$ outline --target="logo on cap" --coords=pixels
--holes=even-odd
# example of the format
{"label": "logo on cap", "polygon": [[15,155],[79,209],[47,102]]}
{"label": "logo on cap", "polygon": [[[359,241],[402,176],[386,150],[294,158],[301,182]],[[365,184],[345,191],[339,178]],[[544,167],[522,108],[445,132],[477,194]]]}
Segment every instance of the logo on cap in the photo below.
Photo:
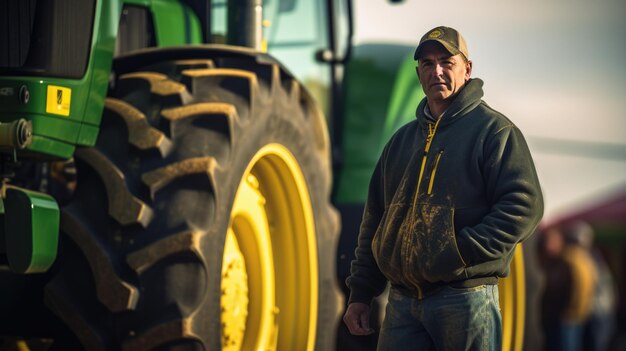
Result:
{"label": "logo on cap", "polygon": [[428,37],[432,39],[433,38],[440,38],[443,34],[442,30],[436,29],[429,33]]}

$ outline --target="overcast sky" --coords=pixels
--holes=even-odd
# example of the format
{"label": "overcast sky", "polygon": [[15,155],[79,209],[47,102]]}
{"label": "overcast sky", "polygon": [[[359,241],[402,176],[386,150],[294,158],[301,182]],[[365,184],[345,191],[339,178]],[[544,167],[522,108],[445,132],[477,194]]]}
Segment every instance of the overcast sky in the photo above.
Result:
{"label": "overcast sky", "polygon": [[355,43],[390,41],[415,44],[426,31],[439,25],[451,26],[460,31],[468,43],[470,56],[474,63],[473,76],[484,79],[485,101],[509,117],[522,129],[531,147],[546,199],[547,209],[545,219],[549,220],[620,191],[626,192],[626,23],[626,0],[583,1],[579,0],[540,0],[508,1],[486,0],[433,2],[410,0],[390,7],[386,0],[354,0],[355,14]]}

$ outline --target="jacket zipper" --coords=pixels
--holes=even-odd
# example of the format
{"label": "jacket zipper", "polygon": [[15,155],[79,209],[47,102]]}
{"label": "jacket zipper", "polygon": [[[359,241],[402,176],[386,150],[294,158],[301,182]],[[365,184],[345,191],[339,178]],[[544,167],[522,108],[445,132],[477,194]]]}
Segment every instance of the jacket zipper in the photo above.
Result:
{"label": "jacket zipper", "polygon": [[[416,209],[417,200],[419,193],[424,172],[427,161],[428,153],[440,122],[442,118],[440,115],[435,124],[433,128],[429,122],[428,127],[428,134],[423,154],[417,186],[414,197],[413,202],[413,208]],[[416,285],[417,291],[417,297],[420,301],[423,297],[423,293],[421,288]],[[442,150],[439,155],[436,162],[438,162]],[[431,185],[432,183],[432,175],[431,177]],[[430,185],[429,187],[429,194],[430,192]]]}
{"label": "jacket zipper", "polygon": [[428,195],[432,194],[432,189],[436,173],[439,162],[444,150],[440,150],[436,157],[435,163],[431,173],[431,175],[430,179],[427,193]]}
{"label": "jacket zipper", "polygon": [[[405,259],[404,260],[404,264],[405,268],[403,269],[410,268],[410,261],[408,258],[408,252],[410,244],[411,244],[408,235],[404,235],[403,239],[403,245],[402,249],[403,251],[402,253]],[[420,301],[423,297],[423,293],[419,285],[417,284],[410,284],[413,286],[417,289],[417,297]],[[409,278],[409,283],[412,283]]]}
{"label": "jacket zipper", "polygon": [[428,154],[430,147],[435,135],[440,122],[442,118],[440,117],[432,128],[430,124],[428,124],[429,132],[426,142],[425,146],[419,174],[417,186],[415,193],[413,204],[413,209],[416,206],[422,179],[424,172]]}

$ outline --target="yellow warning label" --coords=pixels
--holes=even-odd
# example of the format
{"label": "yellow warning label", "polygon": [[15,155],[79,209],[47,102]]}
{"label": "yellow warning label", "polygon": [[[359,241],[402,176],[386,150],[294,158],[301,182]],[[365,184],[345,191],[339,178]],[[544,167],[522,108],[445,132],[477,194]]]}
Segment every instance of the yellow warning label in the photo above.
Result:
{"label": "yellow warning label", "polygon": [[69,116],[70,112],[71,92],[70,88],[61,87],[57,86],[49,85],[47,88],[46,111],[48,113],[66,116]]}

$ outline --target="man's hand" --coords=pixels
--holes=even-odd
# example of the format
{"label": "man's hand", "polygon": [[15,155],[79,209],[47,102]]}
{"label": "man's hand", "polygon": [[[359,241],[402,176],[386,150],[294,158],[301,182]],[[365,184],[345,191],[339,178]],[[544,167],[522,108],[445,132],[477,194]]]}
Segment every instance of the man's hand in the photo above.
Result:
{"label": "man's hand", "polygon": [[370,309],[369,305],[363,303],[355,302],[349,305],[345,314],[343,320],[347,326],[351,334],[356,335],[369,335],[375,332],[369,325],[370,313]]}

